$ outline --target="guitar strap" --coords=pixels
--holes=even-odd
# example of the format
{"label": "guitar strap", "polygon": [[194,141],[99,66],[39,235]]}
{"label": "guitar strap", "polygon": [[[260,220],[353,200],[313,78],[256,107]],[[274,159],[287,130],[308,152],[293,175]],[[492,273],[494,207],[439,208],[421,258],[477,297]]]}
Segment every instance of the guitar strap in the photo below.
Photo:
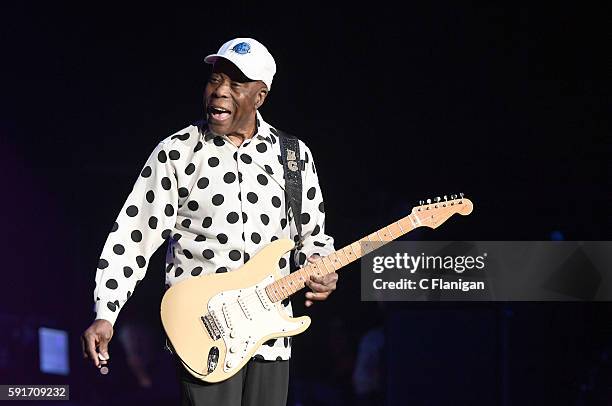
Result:
{"label": "guitar strap", "polygon": [[292,212],[294,221],[299,239],[296,245],[296,249],[300,249],[302,240],[301,219],[302,197],[302,177],[301,172],[304,168],[304,164],[300,160],[300,155],[298,138],[282,131],[278,130],[281,153],[281,158],[284,168],[285,190],[285,209],[287,214],[290,207]]}

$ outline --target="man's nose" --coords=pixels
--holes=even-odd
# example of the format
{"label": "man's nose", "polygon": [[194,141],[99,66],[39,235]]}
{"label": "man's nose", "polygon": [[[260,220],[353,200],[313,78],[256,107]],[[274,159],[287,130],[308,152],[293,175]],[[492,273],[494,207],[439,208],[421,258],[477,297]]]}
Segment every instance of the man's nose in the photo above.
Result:
{"label": "man's nose", "polygon": [[218,83],[214,89],[213,94],[216,97],[228,97],[229,93],[230,86],[229,81],[225,80],[223,80],[219,83]]}

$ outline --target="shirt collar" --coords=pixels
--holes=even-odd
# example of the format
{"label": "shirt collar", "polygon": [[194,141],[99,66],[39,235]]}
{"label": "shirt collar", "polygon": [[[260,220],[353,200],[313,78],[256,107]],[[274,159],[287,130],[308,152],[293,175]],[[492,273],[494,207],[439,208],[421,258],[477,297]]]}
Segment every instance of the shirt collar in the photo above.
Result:
{"label": "shirt collar", "polygon": [[[256,132],[253,138],[258,140],[265,141],[271,145],[275,144],[275,137],[272,130],[270,125],[264,121],[259,111],[257,109],[256,114]],[[202,129],[204,136],[204,140],[207,142],[212,141],[216,136],[209,130],[207,125],[204,120]]]}

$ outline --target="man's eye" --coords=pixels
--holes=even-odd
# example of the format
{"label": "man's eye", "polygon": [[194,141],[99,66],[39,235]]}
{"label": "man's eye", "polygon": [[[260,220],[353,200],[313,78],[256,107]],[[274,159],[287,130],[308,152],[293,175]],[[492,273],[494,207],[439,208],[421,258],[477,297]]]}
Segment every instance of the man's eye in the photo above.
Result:
{"label": "man's eye", "polygon": [[236,82],[231,82],[231,86],[235,88],[238,88],[242,86],[242,83]]}
{"label": "man's eye", "polygon": [[215,77],[209,77],[209,82],[213,83],[217,83],[219,82],[219,78]]}

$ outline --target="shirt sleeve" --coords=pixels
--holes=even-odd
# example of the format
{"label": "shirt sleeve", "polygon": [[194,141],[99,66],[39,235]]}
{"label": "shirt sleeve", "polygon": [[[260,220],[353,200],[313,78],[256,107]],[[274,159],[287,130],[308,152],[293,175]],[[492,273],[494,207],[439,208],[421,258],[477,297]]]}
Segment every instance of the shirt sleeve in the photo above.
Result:
{"label": "shirt sleeve", "polygon": [[325,214],[323,198],[317,175],[316,168],[312,154],[306,145],[300,142],[300,148],[304,148],[304,161],[305,167],[302,173],[302,211],[300,220],[302,224],[302,245],[301,249],[295,251],[295,261],[299,266],[303,266],[311,255],[317,254],[321,256],[325,256],[335,251],[334,246],[334,239],[325,233]]}
{"label": "shirt sleeve", "polygon": [[163,140],[155,148],[146,162],[132,189],[116,219],[103,247],[96,271],[94,295],[96,319],[106,319],[113,325],[120,310],[132,294],[136,286],[145,275],[150,257],[171,233],[175,223],[178,204],[178,189],[175,169]]}

